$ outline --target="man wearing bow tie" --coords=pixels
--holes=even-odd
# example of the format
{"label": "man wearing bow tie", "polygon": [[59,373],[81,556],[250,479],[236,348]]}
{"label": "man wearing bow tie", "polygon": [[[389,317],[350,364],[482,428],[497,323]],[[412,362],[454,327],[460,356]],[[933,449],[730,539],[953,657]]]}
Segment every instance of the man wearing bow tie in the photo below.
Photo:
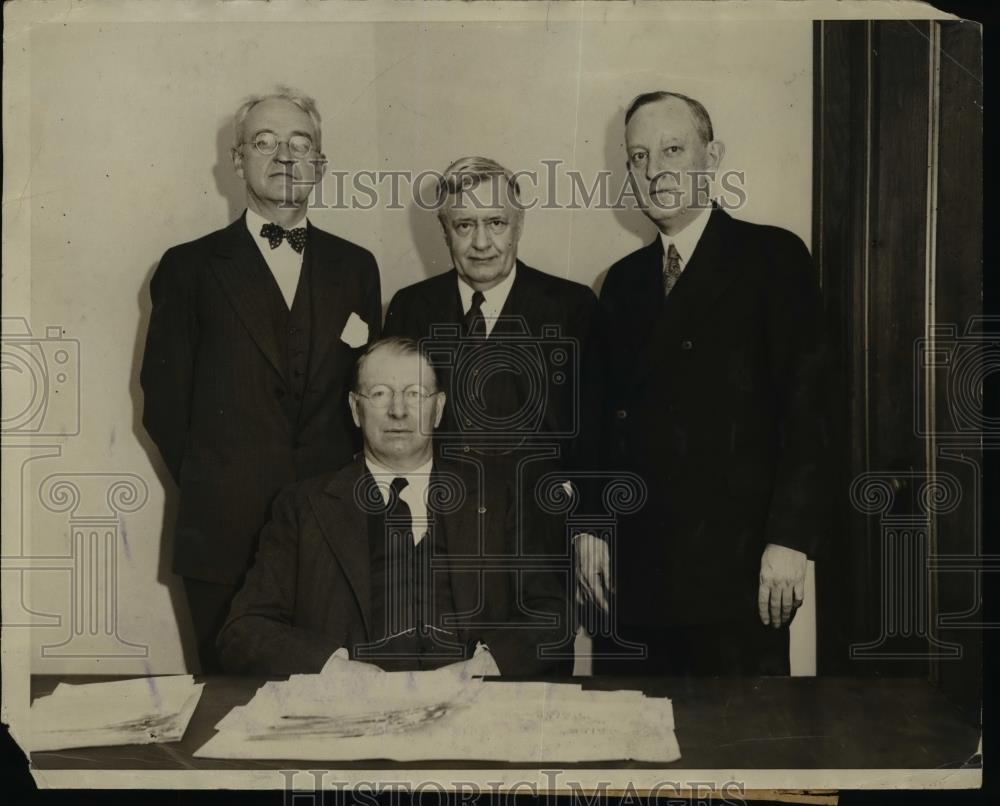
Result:
{"label": "man wearing bow tie", "polygon": [[373,256],[363,248],[313,226],[306,217],[309,196],[325,170],[319,114],[312,99],[282,88],[274,94],[251,98],[240,107],[234,119],[233,165],[246,186],[247,211],[228,227],[166,251],[151,281],[152,312],[140,376],[145,396],[143,421],[180,491],[172,570],[184,578],[203,673],[217,670],[213,641],[250,561],[255,539],[275,494],[284,484],[341,466],[350,460],[356,445],[346,401],[352,367],[359,350],[378,335],[381,309],[379,272]]}
{"label": "man wearing bow tie", "polygon": [[614,607],[620,637],[646,645],[647,655],[641,660],[598,658],[595,671],[629,674],[788,674],[788,623],[803,600],[807,557],[814,554],[828,525],[828,484],[824,476],[828,448],[820,294],[809,254],[800,239],[786,230],[739,221],[710,203],[709,183],[725,154],[705,108],[696,100],[671,92],[652,92],[635,98],[624,117],[627,163],[646,216],[657,226],[657,238],[611,267],[601,290],[600,330],[605,373],[601,460],[606,470],[630,470],[642,476],[649,491],[644,508],[621,523],[614,551],[593,535],[576,538],[580,584],[600,608]]}
{"label": "man wearing bow tie", "polygon": [[554,662],[541,648],[563,637],[564,590],[557,575],[518,555],[521,535],[516,534],[513,497],[503,485],[480,485],[473,464],[434,460],[431,435],[442,420],[446,398],[429,363],[413,340],[391,337],[371,345],[359,359],[349,405],[363,436],[364,454],[340,470],[288,487],[276,499],[271,520],[262,532],[255,562],[218,638],[219,655],[226,671],[245,674],[282,675],[319,672],[330,664],[343,674],[432,669],[454,665],[471,675],[539,674],[551,670]]}

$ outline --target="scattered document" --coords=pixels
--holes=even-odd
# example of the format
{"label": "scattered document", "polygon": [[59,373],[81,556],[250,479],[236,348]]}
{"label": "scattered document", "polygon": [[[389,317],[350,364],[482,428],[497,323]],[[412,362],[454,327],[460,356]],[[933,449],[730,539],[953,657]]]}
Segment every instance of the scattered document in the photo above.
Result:
{"label": "scattered document", "polygon": [[195,684],[191,675],[177,675],[75,685],[60,683],[50,695],[36,699],[30,707],[31,748],[34,752],[82,747],[141,744],[180,741],[201,696],[204,684]]}
{"label": "scattered document", "polygon": [[632,760],[667,763],[680,758],[670,699],[647,697],[636,691],[589,691],[576,684],[497,682],[458,677],[441,671],[384,673],[363,681],[326,674],[293,676],[286,682],[270,682],[261,687],[247,705],[235,708],[215,726],[218,733],[194,754],[198,757],[237,759],[283,759],[342,761],[381,759],[406,762],[425,760],[474,760],[534,763]]}

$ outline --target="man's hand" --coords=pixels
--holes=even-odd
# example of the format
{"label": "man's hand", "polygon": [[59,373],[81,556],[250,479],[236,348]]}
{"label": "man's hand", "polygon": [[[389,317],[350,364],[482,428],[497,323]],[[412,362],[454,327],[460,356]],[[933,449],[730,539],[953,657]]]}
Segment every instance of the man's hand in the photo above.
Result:
{"label": "man's hand", "polygon": [[576,582],[576,600],[578,604],[584,604],[589,601],[595,603],[604,612],[609,611],[608,598],[613,589],[610,578],[610,565],[608,545],[604,540],[588,533],[580,533],[573,539]]}
{"label": "man's hand", "polygon": [[765,626],[770,625],[776,629],[790,622],[794,611],[803,603],[807,562],[807,555],[799,551],[775,544],[767,544],[761,558],[760,581],[758,596],[759,617]]}

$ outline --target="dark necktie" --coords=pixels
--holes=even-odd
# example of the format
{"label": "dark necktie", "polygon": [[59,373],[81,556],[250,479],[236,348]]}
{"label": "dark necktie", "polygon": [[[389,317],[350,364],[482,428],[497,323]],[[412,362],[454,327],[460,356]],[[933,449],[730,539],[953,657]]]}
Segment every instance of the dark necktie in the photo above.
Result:
{"label": "dark necktie", "polygon": [[672,242],[669,246],[663,261],[663,276],[664,296],[668,295],[681,275],[682,272],[680,255]]}
{"label": "dark necktie", "polygon": [[395,477],[390,484],[390,495],[386,518],[390,531],[408,537],[412,542],[412,514],[408,504],[401,497],[401,493],[408,485],[408,480],[403,477]]}
{"label": "dark necktie", "polygon": [[481,291],[475,291],[472,297],[472,304],[469,310],[464,317],[464,331],[465,335],[469,336],[486,337],[485,319],[482,312],[481,307],[486,298]]}
{"label": "dark necktie", "polygon": [[297,253],[301,254],[305,248],[307,231],[306,227],[301,227],[287,230],[276,224],[270,222],[263,225],[260,232],[261,236],[267,238],[271,249],[276,249],[281,243],[283,239],[287,239],[288,243]]}

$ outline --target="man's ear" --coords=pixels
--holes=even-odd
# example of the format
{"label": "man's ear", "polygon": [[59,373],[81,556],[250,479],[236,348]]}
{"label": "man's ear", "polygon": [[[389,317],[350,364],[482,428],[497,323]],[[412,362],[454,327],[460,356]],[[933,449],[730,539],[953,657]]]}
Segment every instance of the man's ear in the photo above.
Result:
{"label": "man's ear", "polygon": [[352,391],[348,394],[348,401],[354,423],[359,429],[361,426],[358,410],[358,399],[356,394]]}
{"label": "man's ear", "polygon": [[434,426],[435,430],[439,426],[442,419],[446,400],[446,395],[444,391],[440,391],[435,394],[436,399],[435,402],[436,410],[434,422]]}
{"label": "man's ear", "polygon": [[708,143],[706,148],[709,158],[709,168],[713,170],[718,169],[725,155],[725,146],[722,141],[714,140]]}
{"label": "man's ear", "polygon": [[243,167],[243,156],[241,148],[235,147],[231,149],[231,155],[235,172],[241,179],[245,178]]}

